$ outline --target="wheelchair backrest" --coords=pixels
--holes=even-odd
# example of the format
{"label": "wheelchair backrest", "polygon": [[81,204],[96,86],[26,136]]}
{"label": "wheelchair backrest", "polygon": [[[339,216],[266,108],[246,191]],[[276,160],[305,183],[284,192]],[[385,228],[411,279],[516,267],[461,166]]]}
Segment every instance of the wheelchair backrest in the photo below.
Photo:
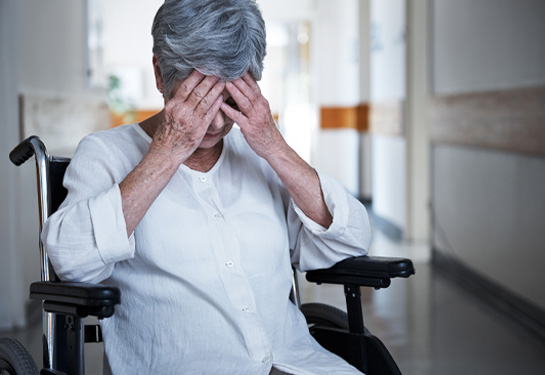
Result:
{"label": "wheelchair backrest", "polygon": [[71,159],[65,158],[51,157],[49,164],[49,175],[48,179],[50,184],[50,194],[51,200],[50,204],[49,215],[55,212],[66,197],[68,191],[64,188],[63,183],[64,175]]}

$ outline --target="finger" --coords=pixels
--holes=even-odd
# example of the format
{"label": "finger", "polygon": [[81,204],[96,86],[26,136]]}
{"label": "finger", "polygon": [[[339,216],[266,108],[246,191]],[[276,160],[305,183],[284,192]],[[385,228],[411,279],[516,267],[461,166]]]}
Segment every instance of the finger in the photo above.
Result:
{"label": "finger", "polygon": [[238,78],[230,82],[240,91],[240,92],[250,100],[254,99],[253,98],[253,91],[249,85],[241,78]]}
{"label": "finger", "polygon": [[225,81],[217,81],[214,85],[208,92],[205,96],[199,103],[196,108],[197,112],[205,114],[213,107],[218,99],[221,99],[221,102],[223,102],[223,92],[225,88]]}
{"label": "finger", "polygon": [[239,89],[250,101],[254,102],[261,97],[261,91],[257,83],[249,73],[245,73],[243,76],[233,81],[233,82]]}
{"label": "finger", "polygon": [[[236,81],[226,83],[226,88],[229,93],[237,105],[240,110],[244,113],[248,113],[252,107],[252,103],[249,99],[243,92],[235,82],[241,79],[234,80]],[[240,85],[244,87],[249,88],[244,82],[241,83],[239,82]]]}
{"label": "finger", "polygon": [[178,98],[184,100],[186,100],[195,88],[202,80],[207,77],[202,73],[197,70],[193,70],[193,71],[178,87],[174,86],[173,91],[171,94],[171,99]]}
{"label": "finger", "polygon": [[228,117],[236,123],[241,126],[243,126],[246,124],[247,120],[246,116],[240,112],[236,110],[226,103],[222,101],[220,108],[225,114]]}
{"label": "finger", "polygon": [[[213,76],[206,76],[193,90],[189,96],[186,101],[191,107],[196,108],[201,102],[207,96],[210,91],[218,82],[220,78]],[[212,101],[205,103],[206,104],[211,105]]]}
{"label": "finger", "polygon": [[260,87],[252,75],[248,72],[246,72],[241,78],[250,88],[256,95],[260,95],[261,93]]}
{"label": "finger", "polygon": [[220,94],[220,96],[216,98],[216,99],[205,115],[203,119],[203,124],[205,124],[207,128],[208,126],[213,119],[224,103],[223,98]]}

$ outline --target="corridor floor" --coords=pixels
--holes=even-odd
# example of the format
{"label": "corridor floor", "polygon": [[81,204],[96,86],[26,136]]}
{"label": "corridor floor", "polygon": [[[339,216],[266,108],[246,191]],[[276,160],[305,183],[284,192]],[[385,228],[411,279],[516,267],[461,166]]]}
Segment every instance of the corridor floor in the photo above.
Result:
{"label": "corridor floor", "polygon": [[[411,258],[415,261],[416,274],[408,279],[393,279],[391,287],[379,291],[364,289],[362,293],[366,326],[387,345],[404,375],[472,375],[506,374],[536,375],[545,374],[545,343],[512,322],[432,269],[424,255],[423,248],[390,240],[378,231],[374,236],[371,252],[376,255],[402,256]],[[302,300],[332,304],[344,309],[344,296],[342,287],[327,285],[317,286],[302,282],[301,287]],[[26,330],[0,334],[17,338],[29,348],[37,361],[41,361],[41,326],[35,325]],[[101,344],[94,344],[86,350],[86,366],[88,375],[101,374],[102,358]]]}
{"label": "corridor floor", "polygon": [[[414,260],[417,274],[407,279],[393,279],[390,288],[376,291],[368,288],[362,289],[363,310],[366,327],[386,344],[404,375],[500,375],[505,374],[536,375],[545,374],[545,342],[538,339],[531,333],[515,324],[468,292],[434,270],[425,257],[425,248],[389,240],[381,232],[375,232],[371,253],[377,255],[408,257]],[[309,299],[344,307],[344,297],[342,287],[322,285],[318,287],[306,287],[301,293],[307,292],[304,303]]]}

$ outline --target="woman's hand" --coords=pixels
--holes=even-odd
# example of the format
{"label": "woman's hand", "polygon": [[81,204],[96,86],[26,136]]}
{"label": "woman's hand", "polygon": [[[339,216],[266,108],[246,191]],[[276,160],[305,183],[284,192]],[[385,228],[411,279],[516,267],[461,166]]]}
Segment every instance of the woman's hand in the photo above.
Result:
{"label": "woman's hand", "polygon": [[309,218],[326,228],[330,226],[333,219],[324,201],[319,178],[314,169],[301,158],[285,141],[274,123],[268,102],[262,95],[257,83],[250,74],[246,73],[240,78],[226,84],[226,88],[237,105],[240,112],[225,103],[221,103],[221,110],[239,125],[244,136],[249,145],[256,153],[267,161],[281,179],[294,201]]}
{"label": "woman's hand", "polygon": [[161,122],[154,134],[150,150],[161,153],[166,153],[170,158],[174,156],[177,162],[181,163],[191,156],[201,143],[211,122],[218,111],[223,101],[222,93],[225,88],[225,82],[221,81],[216,77],[208,76],[194,70],[188,78],[180,84],[174,87],[172,97],[166,102]]}
{"label": "woman's hand", "polygon": [[150,149],[140,162],[119,185],[121,193],[123,212],[129,237],[140,222],[151,205],[169,182],[181,164],[191,156],[201,143],[208,128],[218,111],[223,100],[222,92],[225,88],[225,83],[217,78],[204,75],[196,70],[184,81],[174,88],[172,98],[166,102],[161,121],[154,133]]}
{"label": "woman's hand", "polygon": [[233,108],[226,103],[221,103],[221,109],[225,114],[239,125],[246,140],[252,149],[260,156],[266,159],[278,153],[280,149],[286,145],[282,136],[276,126],[273,119],[268,101],[263,96],[257,83],[249,73],[245,73],[242,77],[231,82],[227,82],[225,87],[235,102],[240,112]]}

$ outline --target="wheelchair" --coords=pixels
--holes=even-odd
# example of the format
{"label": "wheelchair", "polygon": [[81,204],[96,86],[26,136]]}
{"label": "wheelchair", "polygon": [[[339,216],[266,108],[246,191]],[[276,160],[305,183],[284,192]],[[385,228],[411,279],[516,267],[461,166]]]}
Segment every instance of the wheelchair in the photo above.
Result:
{"label": "wheelchair", "polygon": [[[30,285],[30,299],[42,300],[43,356],[43,368],[39,370],[31,355],[18,341],[8,338],[0,338],[0,374],[23,375],[83,375],[85,371],[84,362],[84,343],[102,342],[100,325],[86,325],[83,320],[90,315],[102,320],[113,315],[117,304],[122,300],[118,288],[101,285],[60,281],[55,274],[40,240],[41,270],[41,281]],[[299,306],[306,318],[311,335],[326,349],[338,355],[367,375],[391,375],[402,374],[385,345],[364,326],[360,287],[387,288],[394,277],[406,278],[416,273],[411,259],[369,256],[361,256],[343,260],[330,268],[305,272],[308,282],[344,285],[347,312],[325,304],[317,303],[300,304],[297,277],[294,270],[294,284],[292,292],[292,302]],[[10,152],[10,159],[17,167],[35,155],[36,160],[40,227],[40,232],[48,216],[55,212],[64,199],[67,193],[62,184],[63,176],[71,159],[51,156],[38,136],[31,136],[23,141]]]}

